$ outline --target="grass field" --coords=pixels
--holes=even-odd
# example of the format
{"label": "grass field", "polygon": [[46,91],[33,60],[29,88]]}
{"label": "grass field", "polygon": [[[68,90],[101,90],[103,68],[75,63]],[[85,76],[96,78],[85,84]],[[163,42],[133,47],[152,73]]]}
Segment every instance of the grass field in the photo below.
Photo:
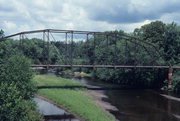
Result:
{"label": "grass field", "polygon": [[[84,89],[78,89],[80,88],[72,89],[54,89],[50,88],[52,89],[42,89],[38,90],[38,93],[43,96],[55,102],[60,105],[62,105],[68,109],[81,117],[86,120],[91,121],[113,121],[115,120],[114,117],[113,117],[106,112],[104,112],[101,108],[96,105],[94,100],[90,97],[86,95],[86,94],[88,90]],[[53,76],[43,75],[36,75],[33,80],[37,83],[38,86],[83,86],[81,83],[66,79]]]}

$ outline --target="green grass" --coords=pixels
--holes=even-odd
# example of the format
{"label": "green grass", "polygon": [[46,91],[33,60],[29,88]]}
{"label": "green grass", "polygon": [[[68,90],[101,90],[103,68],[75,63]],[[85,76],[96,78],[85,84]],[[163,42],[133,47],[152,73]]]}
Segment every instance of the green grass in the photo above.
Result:
{"label": "green grass", "polygon": [[45,75],[36,75],[33,79],[37,84],[37,86],[83,86],[81,83],[67,79],[62,78],[53,76]]}
{"label": "green grass", "polygon": [[[102,111],[102,109],[98,107],[95,103],[95,102],[91,97],[87,96],[86,92],[89,90],[75,89],[76,90],[68,89],[41,89],[37,92],[40,94],[45,97],[50,99],[55,102],[61,105],[62,105],[70,110],[80,116],[86,120],[91,121],[111,121],[115,120],[114,117],[113,117],[106,112]],[[33,80],[36,82],[37,82],[38,86],[65,86],[63,85],[70,86],[68,85],[82,86],[82,84],[71,80],[56,77],[44,75],[36,75]]]}

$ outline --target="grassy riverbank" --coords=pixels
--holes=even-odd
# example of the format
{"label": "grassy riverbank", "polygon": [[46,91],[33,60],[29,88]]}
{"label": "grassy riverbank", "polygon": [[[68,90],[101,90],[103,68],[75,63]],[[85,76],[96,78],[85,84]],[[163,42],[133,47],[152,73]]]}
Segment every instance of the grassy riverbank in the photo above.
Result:
{"label": "grassy riverbank", "polygon": [[81,72],[77,71],[69,70],[66,70],[58,72],[63,75],[69,75],[77,77],[92,77],[92,74],[90,73]]}
{"label": "grassy riverbank", "polygon": [[[37,92],[41,95],[55,102],[60,105],[64,106],[65,107],[69,110],[78,115],[84,119],[90,121],[111,121],[115,120],[113,117],[106,112],[104,112],[101,108],[96,105],[94,100],[86,94],[88,90],[76,88],[74,89],[55,89],[49,88],[51,89],[41,89]],[[82,84],[74,81],[62,78],[54,77],[55,76],[40,75],[36,75],[33,80],[37,83],[38,86],[79,86],[83,86]]]}

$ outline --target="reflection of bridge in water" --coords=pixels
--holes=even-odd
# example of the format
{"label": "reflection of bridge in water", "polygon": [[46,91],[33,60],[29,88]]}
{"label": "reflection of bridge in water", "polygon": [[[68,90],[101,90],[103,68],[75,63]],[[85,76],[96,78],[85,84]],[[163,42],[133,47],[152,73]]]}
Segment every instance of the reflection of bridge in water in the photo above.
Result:
{"label": "reflection of bridge in water", "polygon": [[[44,58],[46,60],[46,64],[36,65],[37,64],[31,66],[33,67],[42,67],[46,68],[53,67],[74,68],[110,68],[114,69],[123,68],[129,68],[133,69],[137,68],[146,69],[168,69],[169,71],[168,70],[169,85],[171,85],[172,75],[173,69],[180,69],[180,66],[173,66],[166,62],[166,65],[161,65],[157,62],[155,61],[159,58],[164,58],[169,55],[165,55],[165,54],[160,52],[158,48],[153,44],[136,37],[122,33],[118,32],[102,32],[86,31],[64,30],[50,29],[46,29],[44,30],[25,31],[7,36],[3,38],[19,37],[20,42],[20,46],[21,46],[23,50],[23,41],[26,40],[27,36],[31,34],[39,34],[42,38],[42,40],[47,43],[45,44],[44,45],[44,51],[46,51],[46,55],[45,53]],[[134,64],[126,62],[117,62],[117,60],[121,60],[119,56],[117,56],[120,51],[124,51],[124,56],[131,51],[136,51],[134,50],[128,50],[128,43],[132,43],[134,47],[138,47],[139,48],[147,54],[152,60],[152,65],[144,65],[143,63],[139,64]],[[84,49],[90,48],[91,54],[92,55],[89,55],[85,53],[84,57],[91,56],[91,60],[83,63],[84,64],[78,64],[74,63],[74,50],[78,48],[73,48],[73,43],[79,39],[80,41],[80,39],[84,41],[83,45]],[[58,51],[60,58],[62,58],[63,63],[59,64],[51,64],[50,61],[51,60],[50,53],[50,47],[53,43],[51,42],[57,42],[56,36],[57,37],[63,38],[63,42],[65,46],[65,50],[64,52],[60,52]],[[104,49],[111,50],[113,49],[108,47],[110,46],[114,48],[112,53],[111,53],[113,57],[113,63],[104,63],[103,60],[100,64],[95,61],[98,59],[98,55],[95,50],[98,48],[99,49]],[[117,43],[119,40],[123,44],[123,48],[118,47]],[[105,53],[103,58],[108,58]],[[76,38],[77,34],[80,37]],[[136,56],[136,53],[133,55]],[[102,43],[101,45],[98,43]]]}

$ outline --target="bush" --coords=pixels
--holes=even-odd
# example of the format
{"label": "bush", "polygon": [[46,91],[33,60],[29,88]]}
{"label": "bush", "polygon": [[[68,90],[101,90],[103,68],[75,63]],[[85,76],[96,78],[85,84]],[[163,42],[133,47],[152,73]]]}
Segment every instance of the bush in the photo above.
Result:
{"label": "bush", "polygon": [[33,71],[31,70],[30,65],[31,64],[29,60],[23,56],[17,55],[15,55],[9,58],[3,58],[3,59],[0,64],[0,113],[0,120],[3,121],[36,121],[40,120],[40,115],[36,110],[36,105],[34,101],[32,99],[34,96],[35,91],[36,93],[36,88],[31,79],[33,75]]}
{"label": "bush", "polygon": [[25,99],[29,99],[33,97],[36,90],[35,86],[32,82],[31,79],[33,75],[33,72],[30,67],[31,64],[29,60],[23,56],[17,55],[11,57],[10,58],[4,59],[0,65],[1,66],[0,71],[0,82],[4,82],[9,83],[15,82],[16,86],[19,91],[21,91],[21,96]]}
{"label": "bush", "polygon": [[0,120],[3,121],[38,121],[40,119],[40,115],[39,114],[36,110],[36,106],[34,102],[30,100],[24,100],[22,96],[20,95],[22,95],[20,90],[18,90],[16,85],[15,82],[8,83],[4,82],[1,82],[0,85],[1,89],[0,87]]}
{"label": "bush", "polygon": [[96,69],[92,76],[94,76],[99,79],[107,82],[120,84],[121,85],[130,85],[135,88],[159,88],[163,86],[163,81],[165,80],[166,76],[166,72],[165,72],[162,70],[158,69],[154,70],[142,69]]}

